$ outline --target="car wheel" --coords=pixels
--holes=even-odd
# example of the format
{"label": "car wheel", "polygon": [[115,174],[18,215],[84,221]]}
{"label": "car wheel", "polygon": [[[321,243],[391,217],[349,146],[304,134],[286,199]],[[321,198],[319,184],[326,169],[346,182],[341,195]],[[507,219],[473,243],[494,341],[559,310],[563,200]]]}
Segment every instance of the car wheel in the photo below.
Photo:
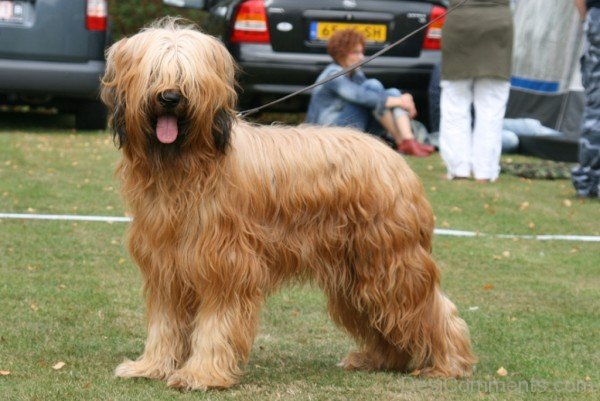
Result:
{"label": "car wheel", "polygon": [[105,106],[100,101],[84,101],[78,105],[75,114],[75,128],[78,130],[102,130],[106,129],[107,121],[107,111]]}

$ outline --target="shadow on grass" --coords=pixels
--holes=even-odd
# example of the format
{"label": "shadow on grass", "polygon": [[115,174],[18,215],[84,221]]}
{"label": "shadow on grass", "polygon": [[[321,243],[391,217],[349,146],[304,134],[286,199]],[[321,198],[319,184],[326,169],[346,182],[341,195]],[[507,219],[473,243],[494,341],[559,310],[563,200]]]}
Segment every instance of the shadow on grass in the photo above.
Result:
{"label": "shadow on grass", "polygon": [[[86,131],[77,131],[75,127],[75,114],[60,113],[53,109],[34,109],[0,106],[0,132],[23,131],[30,133],[34,133],[60,131],[70,130],[74,132],[88,132]],[[303,123],[304,119],[304,113],[291,113],[266,112],[254,115],[248,118],[249,121],[259,124],[269,125],[274,123],[290,125],[297,125]]]}
{"label": "shadow on grass", "polygon": [[62,114],[52,110],[12,110],[0,109],[0,132],[21,131],[26,131],[29,133],[33,133],[59,131],[63,134],[65,130],[70,130],[75,131],[75,116],[72,114]]}

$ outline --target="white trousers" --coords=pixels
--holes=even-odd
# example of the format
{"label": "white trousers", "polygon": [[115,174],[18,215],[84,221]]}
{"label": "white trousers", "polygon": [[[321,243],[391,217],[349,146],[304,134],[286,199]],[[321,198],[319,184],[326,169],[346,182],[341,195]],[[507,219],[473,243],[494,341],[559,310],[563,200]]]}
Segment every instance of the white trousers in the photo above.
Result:
{"label": "white trousers", "polygon": [[[468,177],[472,175],[477,179],[487,179],[493,181],[497,179],[500,172],[500,160],[502,141],[502,125],[510,89],[510,82],[501,80],[484,78],[450,81],[442,79],[440,105],[441,111],[440,134],[440,152],[446,166],[449,178],[458,177]],[[475,121],[472,125],[471,104],[475,108]]]}

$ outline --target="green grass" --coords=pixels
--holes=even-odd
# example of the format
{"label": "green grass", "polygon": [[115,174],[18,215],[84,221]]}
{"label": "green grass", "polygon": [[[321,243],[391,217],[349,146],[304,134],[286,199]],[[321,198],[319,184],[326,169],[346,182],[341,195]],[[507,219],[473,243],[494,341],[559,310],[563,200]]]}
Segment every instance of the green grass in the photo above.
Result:
{"label": "green grass", "polygon": [[[269,299],[262,316],[262,324],[243,381],[231,390],[183,393],[168,389],[163,382],[116,379],[111,372],[124,357],[135,358],[142,350],[145,337],[144,314],[139,275],[123,247],[125,223],[12,220],[0,219],[0,370],[11,373],[0,377],[0,399],[5,400],[321,400],[519,400],[523,399],[590,400],[598,397],[600,355],[597,344],[600,337],[600,243],[435,236],[433,252],[443,272],[443,286],[470,327],[475,352],[480,360],[470,380],[425,380],[389,373],[344,372],[334,365],[354,346],[351,340],[331,324],[325,312],[325,300],[318,290],[309,286],[291,286]],[[5,123],[0,130],[0,212],[123,216],[124,212],[113,170],[119,156],[108,133],[75,133],[70,128],[73,121],[53,116],[26,117],[17,115],[0,115]],[[437,227],[486,233],[600,235],[600,202],[575,198],[570,182],[526,180],[504,174],[495,185],[445,181],[443,164],[437,155],[427,159],[407,159],[422,179],[434,209]],[[503,378],[496,373],[503,366],[508,374]],[[52,369],[60,361],[66,364],[61,370]]]}

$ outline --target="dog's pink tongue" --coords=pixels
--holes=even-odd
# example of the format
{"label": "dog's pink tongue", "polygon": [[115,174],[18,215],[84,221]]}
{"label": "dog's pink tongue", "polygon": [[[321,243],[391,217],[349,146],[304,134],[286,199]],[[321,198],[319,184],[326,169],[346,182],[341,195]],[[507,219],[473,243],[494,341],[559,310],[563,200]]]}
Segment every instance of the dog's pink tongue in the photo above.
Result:
{"label": "dog's pink tongue", "polygon": [[176,139],[178,134],[177,119],[175,116],[164,115],[158,118],[156,128],[157,137],[160,142],[167,144],[173,143]]}

